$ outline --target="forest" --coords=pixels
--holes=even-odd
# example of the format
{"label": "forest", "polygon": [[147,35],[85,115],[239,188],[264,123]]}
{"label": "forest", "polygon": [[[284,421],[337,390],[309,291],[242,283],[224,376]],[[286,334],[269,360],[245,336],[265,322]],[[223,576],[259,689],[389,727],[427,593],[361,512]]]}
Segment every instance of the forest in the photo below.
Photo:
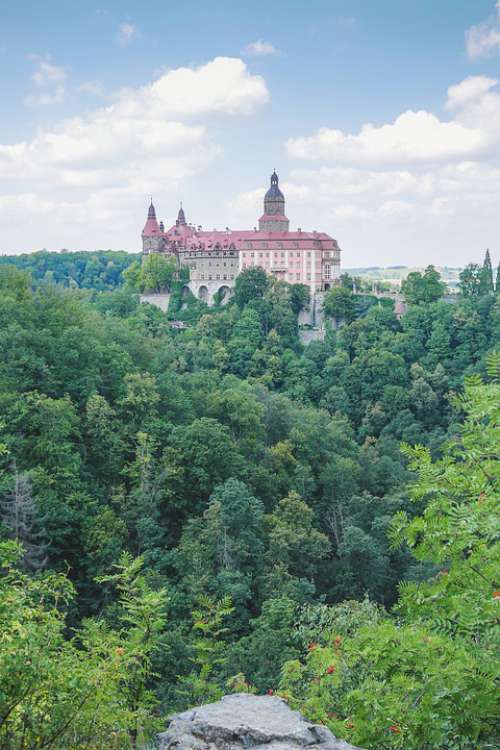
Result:
{"label": "forest", "polygon": [[[0,276],[0,744],[6,750],[148,749],[173,712],[236,692],[275,693],[335,735],[363,748],[422,750],[488,750],[497,746],[499,554],[500,281],[487,254],[483,265],[470,264],[461,273],[459,294],[453,305],[443,299],[445,288],[433,267],[409,275],[402,287],[409,310],[398,320],[392,307],[354,293],[349,275],[326,295],[325,310],[341,324],[328,327],[324,340],[301,345],[297,315],[308,302],[307,288],[273,279],[257,268],[240,273],[231,302],[219,307],[180,297],[181,280],[170,265],[143,266],[126,253],[94,252],[2,257]],[[169,313],[139,302],[138,290],[158,286],[171,289]]]}

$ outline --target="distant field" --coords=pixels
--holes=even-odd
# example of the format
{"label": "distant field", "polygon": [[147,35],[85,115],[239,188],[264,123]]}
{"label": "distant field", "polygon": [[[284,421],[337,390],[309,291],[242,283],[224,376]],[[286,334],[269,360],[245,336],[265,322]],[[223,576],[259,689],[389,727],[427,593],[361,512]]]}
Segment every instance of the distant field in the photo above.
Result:
{"label": "distant field", "polygon": [[[411,267],[399,266],[376,267],[342,268],[342,272],[347,273],[354,277],[360,277],[366,281],[383,281],[391,284],[395,286],[399,286],[402,280],[412,271],[423,271],[425,267],[419,266]],[[435,265],[443,280],[450,289],[456,289],[459,279],[459,275],[462,269],[461,267],[445,267]]]}

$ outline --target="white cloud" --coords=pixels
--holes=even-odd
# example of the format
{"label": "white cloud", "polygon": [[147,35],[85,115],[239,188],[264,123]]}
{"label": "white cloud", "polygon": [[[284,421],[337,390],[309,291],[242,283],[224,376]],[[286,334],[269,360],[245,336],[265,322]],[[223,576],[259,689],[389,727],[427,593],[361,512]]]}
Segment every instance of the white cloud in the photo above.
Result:
{"label": "white cloud", "polygon": [[287,213],[293,226],[323,229],[336,237],[345,251],[344,261],[346,265],[402,263],[442,261],[458,264],[478,258],[488,245],[498,252],[498,196],[500,192],[500,84],[496,79],[485,76],[472,76],[448,88],[445,106],[450,116],[447,120],[427,111],[405,112],[388,124],[363,126],[359,132],[349,133],[329,127],[286,141],[286,148],[296,165],[286,180]]}
{"label": "white cloud", "polygon": [[413,212],[412,211],[412,204],[406,201],[398,200],[390,200],[388,201],[384,201],[378,208],[378,213],[384,216],[399,216]]}
{"label": "white cloud", "polygon": [[262,206],[263,198],[267,188],[262,187],[254,190],[246,191],[237,195],[227,203],[229,209],[234,212],[245,215],[253,216],[255,220],[257,213]]}
{"label": "white cloud", "polygon": [[55,83],[61,82],[65,80],[67,76],[66,71],[61,67],[50,62],[50,59],[46,58],[34,57],[37,62],[37,68],[31,79],[37,86],[42,87]]}
{"label": "white cloud", "polygon": [[126,46],[136,39],[140,37],[140,32],[137,26],[133,24],[128,22],[120,23],[116,37],[116,41],[118,45],[122,46]]}
{"label": "white cloud", "polygon": [[32,58],[36,64],[35,72],[31,75],[31,80],[35,86],[35,90],[26,96],[24,100],[26,105],[30,106],[55,104],[63,101],[65,96],[65,83],[67,74],[64,68],[51,62],[50,57],[42,57],[35,55]]}
{"label": "white cloud", "polygon": [[489,56],[500,53],[500,1],[495,4],[496,13],[483,22],[469,28],[466,33],[466,50],[468,57],[472,60]]}
{"label": "white cloud", "polygon": [[244,54],[252,56],[265,56],[274,55],[278,54],[278,51],[272,43],[261,40],[257,40],[250,43],[243,50]]}
{"label": "white cloud", "polygon": [[407,111],[397,117],[394,122],[377,127],[371,124],[364,125],[358,134],[349,134],[337,129],[323,127],[311,136],[292,138],[286,142],[286,148],[292,157],[304,159],[324,159],[356,164],[402,164],[439,161],[451,158],[462,158],[479,154],[485,150],[488,144],[486,134],[479,129],[465,126],[456,121],[446,122],[440,121],[434,114],[424,111]]}
{"label": "white cloud", "polygon": [[459,83],[448,88],[448,95],[446,103],[446,108],[452,111],[454,110],[461,109],[481,97],[488,92],[498,84],[498,80],[485,76],[470,76]]}
{"label": "white cloud", "polygon": [[136,247],[143,215],[143,201],[148,194],[177,190],[181,181],[203,170],[220,153],[220,146],[214,139],[210,125],[212,118],[251,114],[270,98],[264,79],[251,74],[244,63],[236,58],[217,58],[196,68],[182,68],[169,71],[147,86],[119,91],[108,106],[98,108],[86,115],[59,122],[56,126],[38,132],[32,140],[0,145],[0,221],[4,242],[12,233],[14,247],[27,248],[21,237],[34,236],[30,216],[43,216],[43,225],[37,235],[44,244],[82,246],[83,236],[102,236],[104,243],[111,229],[126,247]]}
{"label": "white cloud", "polygon": [[311,135],[288,139],[285,145],[290,157],[306,160],[320,160],[369,167],[414,167],[483,158],[500,146],[500,102],[499,81],[485,76],[472,76],[449,88],[445,106],[454,115],[448,120],[441,120],[434,114],[425,110],[404,112],[391,123],[376,126],[370,123],[363,125],[358,133],[349,133],[329,127],[322,127]]}

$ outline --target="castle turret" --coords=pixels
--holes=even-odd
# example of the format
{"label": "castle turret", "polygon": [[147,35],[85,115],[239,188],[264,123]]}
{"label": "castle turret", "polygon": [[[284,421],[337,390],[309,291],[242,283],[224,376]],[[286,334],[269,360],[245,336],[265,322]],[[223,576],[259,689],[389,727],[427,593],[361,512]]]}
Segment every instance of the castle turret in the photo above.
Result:
{"label": "castle turret", "polygon": [[149,236],[158,234],[160,230],[156,217],[156,214],[152,199],[148,211],[147,220],[142,233],[143,236]]}
{"label": "castle turret", "polygon": [[285,214],[285,199],[283,194],[279,187],[279,179],[276,171],[273,171],[270,182],[270,188],[266,193],[264,199],[264,212],[259,221],[259,227],[260,231],[273,231],[284,232],[289,230],[289,221]]}
{"label": "castle turret", "polygon": [[146,253],[154,252],[159,250],[161,231],[156,218],[156,214],[152,199],[148,211],[147,220],[142,232],[143,248],[143,252]]}
{"label": "castle turret", "polygon": [[186,224],[186,220],[184,211],[181,203],[176,222],[177,227],[178,226],[185,226]]}

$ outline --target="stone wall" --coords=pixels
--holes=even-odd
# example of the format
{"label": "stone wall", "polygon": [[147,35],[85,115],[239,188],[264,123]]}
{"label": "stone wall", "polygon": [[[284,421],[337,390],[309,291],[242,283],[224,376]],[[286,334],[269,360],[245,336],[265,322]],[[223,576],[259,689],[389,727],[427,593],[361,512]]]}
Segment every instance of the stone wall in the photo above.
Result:
{"label": "stone wall", "polygon": [[140,295],[140,302],[147,302],[156,306],[160,308],[162,311],[167,312],[169,304],[170,297],[170,293],[148,293]]}

